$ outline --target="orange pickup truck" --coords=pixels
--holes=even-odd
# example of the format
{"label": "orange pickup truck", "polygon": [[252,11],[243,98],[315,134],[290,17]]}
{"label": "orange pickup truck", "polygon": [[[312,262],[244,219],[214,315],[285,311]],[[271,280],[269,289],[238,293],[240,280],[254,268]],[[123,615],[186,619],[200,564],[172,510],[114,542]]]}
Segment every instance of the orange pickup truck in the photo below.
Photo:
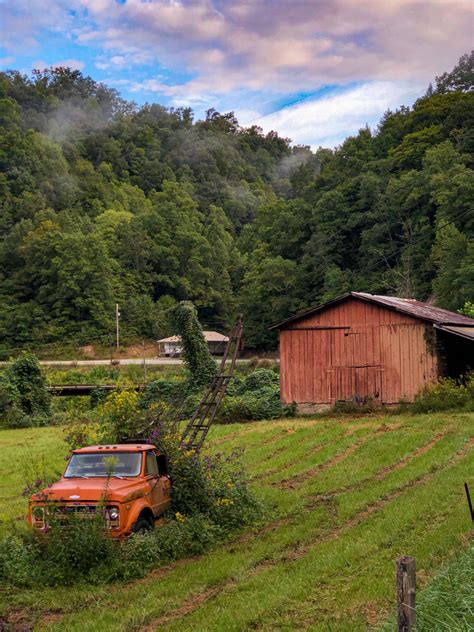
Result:
{"label": "orange pickup truck", "polygon": [[118,539],[126,537],[132,533],[151,529],[171,503],[171,483],[167,471],[166,457],[152,444],[118,444],[85,447],[74,451],[63,475],[59,481],[30,498],[28,519],[32,527],[47,530],[48,526],[48,514],[56,512],[59,516],[73,512],[85,517],[94,516],[100,509],[112,537]]}

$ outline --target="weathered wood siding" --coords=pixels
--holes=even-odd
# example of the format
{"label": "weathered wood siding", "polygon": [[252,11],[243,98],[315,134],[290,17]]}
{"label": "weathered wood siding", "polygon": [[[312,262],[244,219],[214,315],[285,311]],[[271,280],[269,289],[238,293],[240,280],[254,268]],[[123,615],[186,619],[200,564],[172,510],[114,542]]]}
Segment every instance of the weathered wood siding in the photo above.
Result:
{"label": "weathered wood siding", "polygon": [[431,325],[410,316],[350,297],[344,301],[288,325],[280,331],[280,350],[281,396],[284,402],[323,404],[333,404],[338,400],[346,400],[356,397],[368,397],[385,404],[398,403],[401,399],[412,401],[416,393],[423,384],[436,378],[438,374],[438,360],[427,341],[426,330],[433,331]]}

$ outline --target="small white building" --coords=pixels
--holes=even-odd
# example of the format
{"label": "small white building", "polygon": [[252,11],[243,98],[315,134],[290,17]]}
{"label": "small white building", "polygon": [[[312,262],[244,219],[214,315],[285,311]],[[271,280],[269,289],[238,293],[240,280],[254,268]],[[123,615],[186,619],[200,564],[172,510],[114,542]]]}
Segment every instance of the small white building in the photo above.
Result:
{"label": "small white building", "polygon": [[[180,336],[169,336],[158,341],[158,354],[161,358],[162,356],[171,357],[180,356],[182,352],[181,341]],[[224,335],[214,331],[203,331],[204,337],[208,345],[209,350],[212,355],[222,355],[224,351],[229,338]]]}

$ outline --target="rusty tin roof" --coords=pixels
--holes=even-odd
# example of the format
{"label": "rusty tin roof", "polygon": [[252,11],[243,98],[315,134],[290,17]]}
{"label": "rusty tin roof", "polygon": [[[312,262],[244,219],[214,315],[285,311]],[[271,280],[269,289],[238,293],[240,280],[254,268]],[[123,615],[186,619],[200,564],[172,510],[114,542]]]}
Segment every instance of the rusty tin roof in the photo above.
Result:
{"label": "rusty tin roof", "polygon": [[[324,309],[350,297],[381,305],[386,307],[438,325],[454,325],[465,328],[474,328],[474,320],[466,316],[413,299],[402,298],[359,292],[350,292],[321,305],[315,306],[297,313],[293,316],[278,322],[270,326],[269,329],[278,329],[288,324],[299,320],[316,312]],[[453,331],[450,333],[457,333]]]}

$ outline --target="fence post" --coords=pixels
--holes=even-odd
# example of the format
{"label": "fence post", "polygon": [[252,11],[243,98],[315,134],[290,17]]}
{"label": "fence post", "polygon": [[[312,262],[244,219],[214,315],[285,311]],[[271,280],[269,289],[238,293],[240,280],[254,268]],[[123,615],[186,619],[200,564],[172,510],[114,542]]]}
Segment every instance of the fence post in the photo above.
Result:
{"label": "fence post", "polygon": [[396,563],[397,604],[398,610],[398,632],[412,632],[415,630],[416,622],[415,599],[416,587],[416,562],[414,557],[408,556],[397,558]]}

